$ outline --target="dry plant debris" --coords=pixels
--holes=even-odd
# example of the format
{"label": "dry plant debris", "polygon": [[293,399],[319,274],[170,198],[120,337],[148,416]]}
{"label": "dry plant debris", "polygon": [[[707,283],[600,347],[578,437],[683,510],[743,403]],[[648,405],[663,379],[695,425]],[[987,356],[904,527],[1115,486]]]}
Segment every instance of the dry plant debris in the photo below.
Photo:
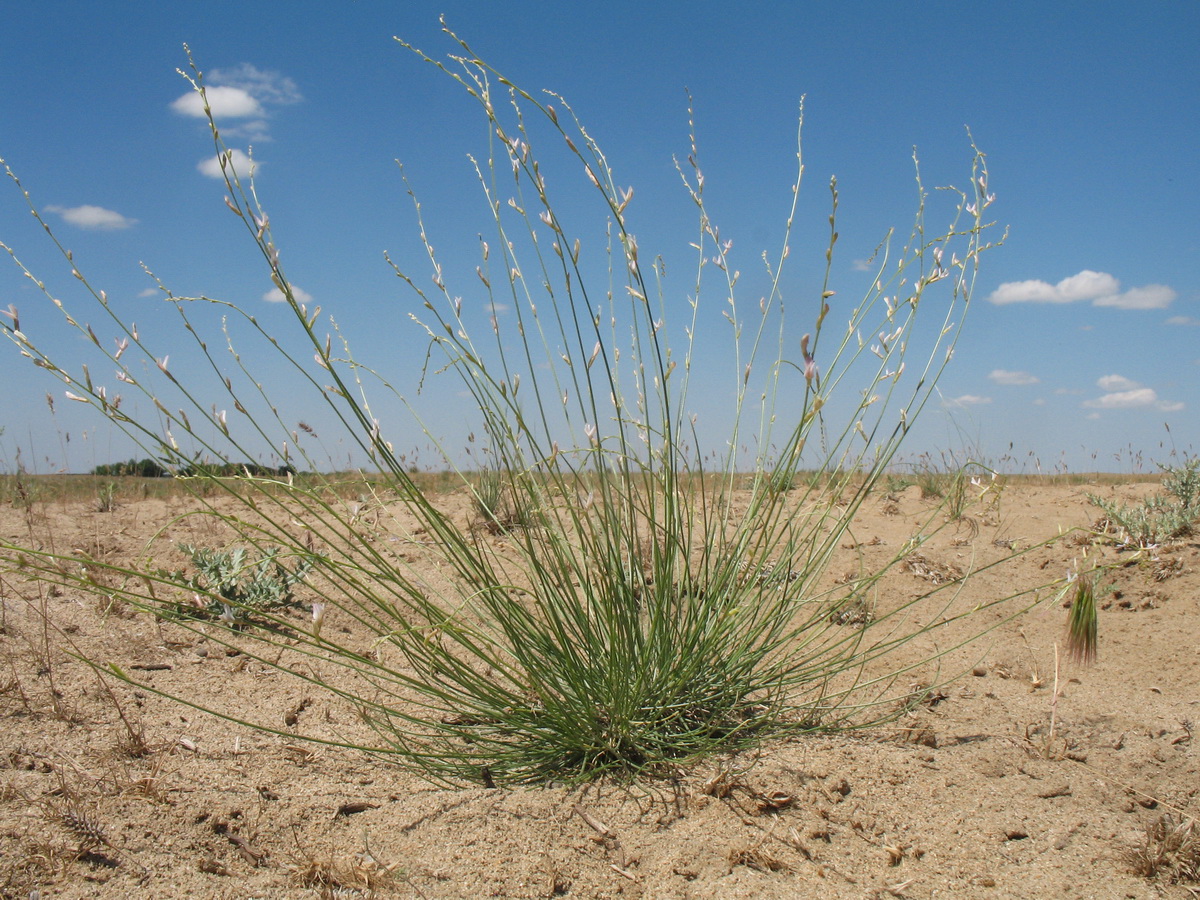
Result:
{"label": "dry plant debris", "polygon": [[903,564],[905,569],[918,577],[928,581],[935,586],[952,583],[961,580],[964,576],[963,570],[953,564],[934,561],[922,553],[914,552],[905,557]]}
{"label": "dry plant debris", "polygon": [[1158,879],[1171,883],[1200,882],[1200,830],[1195,819],[1163,814],[1148,825],[1142,841],[1128,853],[1128,861],[1134,872],[1144,877]]}

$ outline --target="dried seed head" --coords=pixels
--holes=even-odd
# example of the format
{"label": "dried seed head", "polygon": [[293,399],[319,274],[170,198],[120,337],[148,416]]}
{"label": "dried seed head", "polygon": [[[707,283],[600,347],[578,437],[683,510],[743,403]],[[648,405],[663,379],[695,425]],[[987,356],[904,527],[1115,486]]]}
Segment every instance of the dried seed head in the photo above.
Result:
{"label": "dried seed head", "polygon": [[95,820],[82,811],[69,808],[60,814],[61,823],[78,838],[83,848],[105,845],[109,843],[104,830]]}

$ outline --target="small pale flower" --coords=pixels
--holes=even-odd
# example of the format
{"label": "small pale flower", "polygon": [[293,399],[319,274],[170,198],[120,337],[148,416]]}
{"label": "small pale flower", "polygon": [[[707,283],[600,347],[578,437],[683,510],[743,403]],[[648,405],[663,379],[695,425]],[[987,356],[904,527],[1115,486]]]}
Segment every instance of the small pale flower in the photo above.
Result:
{"label": "small pale flower", "polygon": [[807,383],[811,385],[812,382],[819,377],[819,372],[818,367],[813,357],[809,352],[809,343],[811,338],[811,334],[804,334],[801,340],[801,349],[804,360],[804,367],[803,372]]}

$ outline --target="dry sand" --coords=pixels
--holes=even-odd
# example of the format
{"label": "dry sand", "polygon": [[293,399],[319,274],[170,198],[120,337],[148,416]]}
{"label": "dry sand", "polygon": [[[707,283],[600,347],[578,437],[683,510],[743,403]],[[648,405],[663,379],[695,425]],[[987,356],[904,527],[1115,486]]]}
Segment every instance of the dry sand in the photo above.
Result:
{"label": "dry sand", "polygon": [[[443,789],[359,754],[245,729],[118,683],[104,688],[90,668],[67,655],[67,638],[90,658],[114,662],[159,688],[272,722],[285,732],[336,734],[356,726],[349,706],[179,628],[72,590],[44,591],[6,575],[0,653],[0,897],[330,897],[931,898],[1187,898],[1200,896],[1200,882],[1176,884],[1135,874],[1128,856],[1163,815],[1178,821],[1200,813],[1200,738],[1192,735],[1200,710],[1200,545],[1194,537],[1140,557],[1072,534],[969,581],[969,595],[980,599],[1053,579],[1084,557],[1117,564],[1100,599],[1100,656],[1090,668],[1072,663],[1061,654],[1067,610],[1049,603],[1002,627],[953,663],[972,669],[916,713],[878,731],[772,741],[753,754],[714,760],[666,780],[627,786]],[[1007,486],[999,510],[943,532],[921,551],[932,564],[968,569],[1097,519],[1086,491],[1134,499],[1156,490],[1148,483],[1094,486],[1025,482]],[[9,541],[42,540],[112,561],[135,559],[151,533],[187,509],[184,499],[125,501],[112,513],[97,512],[93,500],[36,504],[31,521],[19,506],[0,506],[0,536]],[[914,489],[868,499],[853,536],[868,563],[895,554],[933,505]],[[912,596],[929,588],[922,576],[899,568],[883,582],[883,591]],[[132,756],[114,697],[133,730],[145,732],[146,753]],[[189,534],[184,519],[174,537],[219,544],[219,534]]]}

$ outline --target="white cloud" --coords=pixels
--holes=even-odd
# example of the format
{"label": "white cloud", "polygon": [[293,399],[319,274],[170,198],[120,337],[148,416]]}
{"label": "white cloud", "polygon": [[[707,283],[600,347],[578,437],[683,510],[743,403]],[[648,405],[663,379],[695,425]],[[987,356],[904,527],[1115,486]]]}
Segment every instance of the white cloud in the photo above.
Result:
{"label": "white cloud", "polygon": [[1152,284],[1144,287],[1131,289],[1122,293],[1098,298],[1093,301],[1093,305],[1097,306],[1139,310],[1150,309],[1163,309],[1170,305],[1178,295],[1173,289],[1166,285]]}
{"label": "white cloud", "polygon": [[48,205],[44,209],[59,215],[66,223],[88,230],[120,230],[128,228],[137,223],[138,220],[126,217],[112,210],[92,205],[83,205],[69,208],[60,206]]}
{"label": "white cloud", "polygon": [[207,75],[209,83],[220,86],[221,89],[229,88],[241,90],[262,103],[272,105],[289,105],[300,102],[303,98],[293,80],[273,71],[260,70],[247,62],[234,67],[213,69]]}
{"label": "white cloud", "polygon": [[[208,74],[205,92],[214,118],[221,121],[223,135],[255,142],[271,141],[267,120],[270,107],[295,104],[303,99],[294,81],[276,72],[261,70],[247,62],[231,68],[213,69]],[[204,104],[199,94],[193,90],[170,103],[172,109],[181,114],[199,118],[205,118]],[[245,120],[231,126],[228,119]]]}
{"label": "white cloud", "polygon": [[1118,374],[1112,374],[1103,376],[1097,380],[1097,386],[1104,390],[1109,392],[1118,391],[1130,391],[1142,387],[1139,383]]}
{"label": "white cloud", "polygon": [[1039,280],[1032,280],[1004,283],[987,299],[999,305],[1022,302],[1070,303],[1080,300],[1113,294],[1119,289],[1119,282],[1111,275],[1090,270],[1084,270],[1079,273],[1062,280],[1055,285]]}
{"label": "white cloud", "polygon": [[[286,301],[286,297],[278,287],[274,287],[262,296],[262,300],[272,303],[281,303]],[[294,298],[299,304],[307,304],[311,303],[313,299],[312,295],[293,284],[291,287]]]}
{"label": "white cloud", "polygon": [[1001,369],[995,369],[988,376],[989,380],[996,384],[1021,386],[1022,385],[1030,385],[1039,383],[1040,379],[1030,373],[1022,371],[1012,371]]}
{"label": "white cloud", "polygon": [[138,298],[148,298],[158,296],[160,293],[160,289],[155,287],[147,288],[138,293]]}
{"label": "white cloud", "polygon": [[1119,281],[1113,276],[1107,273],[1097,272],[1090,270],[1083,270],[1079,273],[1062,280],[1055,287],[1066,303],[1093,298],[1099,295],[1111,294],[1119,290]]}
{"label": "white cloud", "polygon": [[1000,305],[1022,302],[1067,302],[1057,295],[1054,287],[1046,282],[1038,280],[1023,281],[1002,283],[988,298],[990,302]]}
{"label": "white cloud", "polygon": [[870,259],[855,259],[852,263],[853,270],[858,271],[868,271],[872,268]]}
{"label": "white cloud", "polygon": [[[233,166],[239,176],[243,177],[255,174],[262,164],[257,158],[253,160],[244,152],[237,149],[229,150]],[[206,159],[197,164],[198,171],[209,177],[220,179],[224,177],[219,157],[214,156]]]}
{"label": "white cloud", "polygon": [[952,406],[965,407],[991,404],[992,398],[975,395],[966,394],[955,398],[946,399],[946,406]]}
{"label": "white cloud", "polygon": [[1002,283],[988,298],[990,302],[1000,305],[1027,302],[1061,304],[1088,301],[1095,306],[1137,310],[1166,308],[1176,297],[1176,292],[1167,285],[1154,284],[1134,288],[1121,292],[1119,281],[1110,274],[1086,269],[1055,284],[1040,280],[1028,280]]}
{"label": "white cloud", "polygon": [[1085,401],[1083,405],[1088,408],[1105,409],[1140,408],[1154,406],[1158,401],[1156,392],[1150,388],[1137,388],[1133,389],[1108,393],[1094,399]]}
{"label": "white cloud", "polygon": [[1195,326],[1200,325],[1200,320],[1193,317],[1183,315],[1169,317],[1165,324],[1177,326]]}
{"label": "white cloud", "polygon": [[[214,119],[260,117],[265,113],[262,106],[252,95],[242,88],[227,86],[209,86],[205,91]],[[198,118],[206,118],[203,100],[198,92],[190,91],[172,102],[170,106],[176,113]]]}
{"label": "white cloud", "polygon": [[1120,409],[1154,408],[1163,412],[1175,412],[1183,409],[1185,405],[1181,402],[1161,400],[1154,389],[1142,386],[1138,383],[1118,374],[1103,376],[1097,380],[1097,386],[1106,392],[1099,397],[1084,401],[1082,405],[1086,408],[1107,410]]}

